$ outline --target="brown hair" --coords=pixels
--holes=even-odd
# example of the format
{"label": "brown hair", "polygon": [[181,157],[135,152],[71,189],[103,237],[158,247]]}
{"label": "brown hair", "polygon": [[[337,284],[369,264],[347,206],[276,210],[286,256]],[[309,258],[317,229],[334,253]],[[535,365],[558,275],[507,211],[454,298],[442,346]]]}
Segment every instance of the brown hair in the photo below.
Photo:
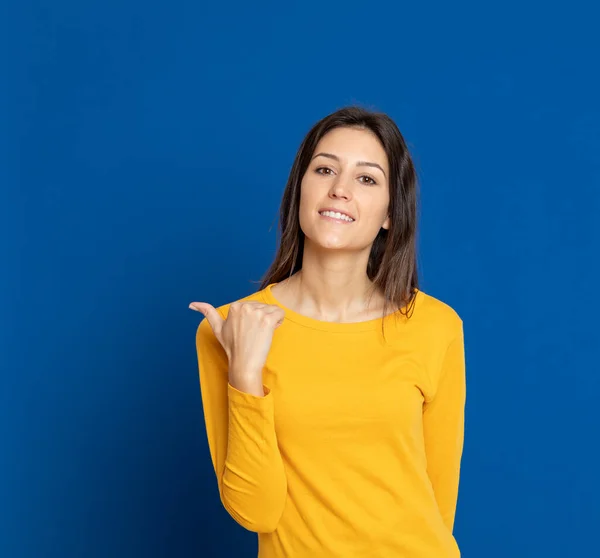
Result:
{"label": "brown hair", "polygon": [[260,289],[283,280],[301,270],[304,238],[299,221],[301,182],[316,147],[321,138],[334,128],[347,127],[371,130],[381,142],[388,158],[390,174],[389,182],[390,200],[390,226],[388,230],[381,228],[372,245],[367,267],[367,276],[382,293],[385,299],[383,316],[391,304],[401,309],[413,305],[418,285],[417,257],[416,253],[418,200],[417,175],[406,143],[396,124],[387,114],[374,112],[358,106],[350,106],[341,109],[323,118],[313,126],[302,141],[292,166],[283,195],[279,211],[280,240],[274,260],[261,280]]}

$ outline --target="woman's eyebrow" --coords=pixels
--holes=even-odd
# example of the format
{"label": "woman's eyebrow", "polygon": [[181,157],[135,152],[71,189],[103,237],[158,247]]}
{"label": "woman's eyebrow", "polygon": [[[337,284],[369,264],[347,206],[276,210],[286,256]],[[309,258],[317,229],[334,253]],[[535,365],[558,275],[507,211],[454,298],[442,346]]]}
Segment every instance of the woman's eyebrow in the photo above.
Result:
{"label": "woman's eyebrow", "polygon": [[[383,174],[387,177],[385,172],[383,168],[378,164],[373,162],[363,161],[358,161],[355,166],[367,166],[374,167],[380,169]],[[319,156],[327,157],[335,160],[339,162],[341,160],[336,155],[329,153],[321,152],[313,156],[311,160]]]}

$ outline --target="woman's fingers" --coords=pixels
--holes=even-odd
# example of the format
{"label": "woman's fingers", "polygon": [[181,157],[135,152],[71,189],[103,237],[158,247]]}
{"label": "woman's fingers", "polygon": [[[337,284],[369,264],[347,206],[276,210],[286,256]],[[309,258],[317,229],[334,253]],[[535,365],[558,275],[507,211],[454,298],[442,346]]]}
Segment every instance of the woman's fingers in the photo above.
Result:
{"label": "woman's fingers", "polygon": [[[230,318],[234,315],[239,318],[241,314],[249,315],[246,312],[251,312],[255,316],[260,313],[274,329],[280,326],[283,322],[285,313],[282,309],[275,305],[265,304],[253,301],[238,302],[233,303],[230,307]],[[225,321],[214,307],[208,303],[202,302],[192,302],[189,306],[190,309],[200,312],[206,317],[214,332],[217,338],[221,339],[221,334]]]}
{"label": "woman's fingers", "polygon": [[284,311],[280,307],[273,305],[269,305],[269,307],[265,309],[265,314],[269,315],[271,322],[275,328],[279,327],[283,322],[285,315]]}

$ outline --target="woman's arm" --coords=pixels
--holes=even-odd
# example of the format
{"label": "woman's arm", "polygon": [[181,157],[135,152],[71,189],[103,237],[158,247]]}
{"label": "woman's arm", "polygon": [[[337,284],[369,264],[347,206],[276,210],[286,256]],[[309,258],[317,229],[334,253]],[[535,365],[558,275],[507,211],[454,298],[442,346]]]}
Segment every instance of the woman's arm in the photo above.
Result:
{"label": "woman's arm", "polygon": [[464,415],[466,399],[466,385],[463,324],[461,320],[458,332],[446,348],[434,396],[425,404],[423,415],[425,447],[427,459],[427,469],[441,514],[448,529],[452,532],[454,523],[458,494],[460,466],[464,439]]}
{"label": "woman's arm", "polygon": [[246,529],[256,532],[270,532],[274,531],[283,512],[287,494],[287,481],[275,434],[274,421],[273,396],[268,387],[264,385],[264,397],[236,389],[228,382],[228,359],[206,318],[201,321],[197,330],[196,341],[201,392],[208,443],[222,503],[231,516]]}

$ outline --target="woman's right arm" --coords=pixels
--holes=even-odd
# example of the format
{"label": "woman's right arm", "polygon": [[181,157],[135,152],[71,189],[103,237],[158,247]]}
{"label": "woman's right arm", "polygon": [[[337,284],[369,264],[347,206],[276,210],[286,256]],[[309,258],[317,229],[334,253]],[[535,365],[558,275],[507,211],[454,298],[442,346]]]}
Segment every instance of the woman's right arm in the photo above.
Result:
{"label": "woman's right arm", "polygon": [[197,328],[196,341],[201,392],[205,423],[211,457],[217,478],[221,501],[228,512],[241,525],[252,532],[271,532],[275,530],[283,511],[287,494],[287,481],[275,434],[273,396],[268,387],[264,386],[264,396],[259,396],[234,387],[229,383],[228,358],[205,317]]}

